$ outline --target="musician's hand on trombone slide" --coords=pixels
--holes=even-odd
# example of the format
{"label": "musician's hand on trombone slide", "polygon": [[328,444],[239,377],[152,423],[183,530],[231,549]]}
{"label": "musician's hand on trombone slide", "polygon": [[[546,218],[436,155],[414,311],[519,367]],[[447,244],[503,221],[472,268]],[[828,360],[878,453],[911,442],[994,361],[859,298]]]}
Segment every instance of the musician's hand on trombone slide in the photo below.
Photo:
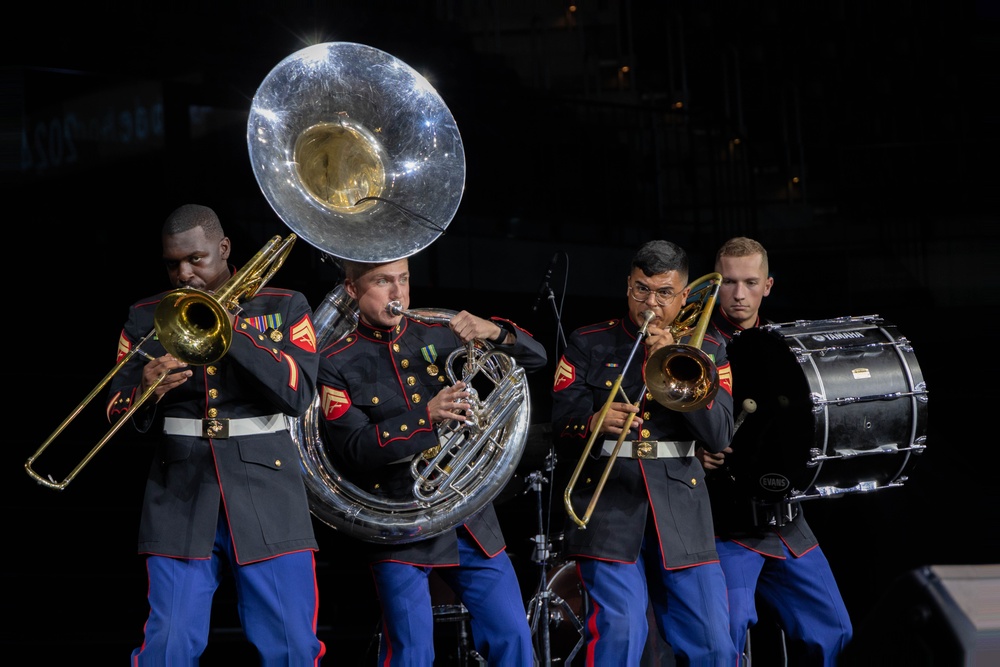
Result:
{"label": "musician's hand on trombone slide", "polygon": [[188,364],[168,353],[160,357],[153,357],[140,350],[141,354],[150,361],[143,368],[142,378],[140,386],[140,393],[144,393],[148,388],[159,382],[153,393],[157,402],[169,391],[186,382],[192,376],[193,371],[187,370]]}
{"label": "musician's hand on trombone slide", "polygon": [[598,427],[597,433],[608,433],[617,436],[621,434],[624,426],[628,419],[629,414],[634,414],[629,430],[633,430],[637,432],[642,423],[642,419],[638,415],[638,406],[625,402],[611,402],[603,420],[599,422],[600,412],[592,415],[588,425],[592,429],[596,423]]}

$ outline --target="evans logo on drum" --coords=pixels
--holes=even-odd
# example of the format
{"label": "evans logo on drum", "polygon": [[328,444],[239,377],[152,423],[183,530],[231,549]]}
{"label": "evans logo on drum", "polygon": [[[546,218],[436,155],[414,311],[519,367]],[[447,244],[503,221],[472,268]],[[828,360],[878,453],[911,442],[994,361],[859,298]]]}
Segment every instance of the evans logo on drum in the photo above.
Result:
{"label": "evans logo on drum", "polygon": [[783,492],[789,489],[791,485],[789,478],[777,473],[765,473],[759,478],[758,483],[761,488],[771,492]]}

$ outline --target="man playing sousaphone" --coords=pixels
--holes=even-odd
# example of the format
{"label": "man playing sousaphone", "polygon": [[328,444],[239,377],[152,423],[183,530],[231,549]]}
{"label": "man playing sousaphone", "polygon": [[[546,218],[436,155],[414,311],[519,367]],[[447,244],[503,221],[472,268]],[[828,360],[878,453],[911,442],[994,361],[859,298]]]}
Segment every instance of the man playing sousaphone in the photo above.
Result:
{"label": "man playing sousaphone", "polygon": [[[485,341],[512,357],[528,371],[543,368],[547,359],[544,347],[512,322],[497,318],[484,319],[462,310],[445,322],[423,322],[408,315],[411,282],[407,258],[379,263],[344,262],[344,288],[357,303],[360,318],[355,331],[320,351],[319,384],[322,431],[330,455],[360,488],[374,495],[411,494],[410,459],[438,445],[438,428],[450,421],[465,421],[473,406],[466,382],[447,383],[444,365],[451,352],[474,340]],[[532,642],[520,589],[492,502],[454,528],[419,540],[403,543],[365,542],[382,614],[378,665],[432,665],[434,660],[433,608],[428,578],[432,570],[438,573],[468,610],[476,651],[492,665],[533,665]]]}

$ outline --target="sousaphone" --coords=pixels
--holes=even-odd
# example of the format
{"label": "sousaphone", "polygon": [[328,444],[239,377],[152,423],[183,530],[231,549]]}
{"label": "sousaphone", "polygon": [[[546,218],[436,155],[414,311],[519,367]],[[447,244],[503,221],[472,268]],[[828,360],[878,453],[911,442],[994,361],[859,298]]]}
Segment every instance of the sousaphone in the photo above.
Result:
{"label": "sousaphone", "polygon": [[[388,262],[411,256],[435,241],[450,224],[461,200],[465,178],[465,155],[459,130],[445,102],[422,75],[391,55],[363,44],[340,42],[310,46],[284,59],[268,74],[253,99],[248,125],[248,146],[255,176],[268,202],[283,221],[310,244],[338,259],[375,263]],[[486,423],[470,420],[474,433],[458,422],[442,426],[440,447],[461,460],[463,473],[430,497],[377,498],[359,488],[330,461],[320,430],[323,414],[318,397],[302,418],[288,418],[288,427],[298,447],[312,513],[326,524],[369,542],[402,543],[422,540],[455,527],[494,499],[510,479],[526,445],[530,406],[527,383],[515,361],[500,352],[471,346],[465,363],[496,386],[477,407],[477,414],[494,416]],[[313,320],[320,350],[351,332],[359,320],[356,304],[338,284],[315,310]],[[475,443],[475,457],[466,449],[469,443]],[[407,316],[419,317],[421,311],[408,311]]]}

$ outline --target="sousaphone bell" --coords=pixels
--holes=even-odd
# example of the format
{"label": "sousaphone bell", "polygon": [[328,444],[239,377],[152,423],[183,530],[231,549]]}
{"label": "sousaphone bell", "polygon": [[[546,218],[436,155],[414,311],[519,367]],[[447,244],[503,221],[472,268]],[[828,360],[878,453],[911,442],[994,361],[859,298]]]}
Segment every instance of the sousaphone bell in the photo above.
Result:
{"label": "sousaphone bell", "polygon": [[263,193],[278,216],[306,242],[335,257],[363,262],[387,262],[413,255],[439,238],[453,218],[463,195],[466,168],[463,144],[454,118],[439,94],[421,74],[395,57],[373,47],[349,42],[332,42],[307,47],[283,59],[264,79],[253,98],[248,121],[247,141],[253,171]]}

